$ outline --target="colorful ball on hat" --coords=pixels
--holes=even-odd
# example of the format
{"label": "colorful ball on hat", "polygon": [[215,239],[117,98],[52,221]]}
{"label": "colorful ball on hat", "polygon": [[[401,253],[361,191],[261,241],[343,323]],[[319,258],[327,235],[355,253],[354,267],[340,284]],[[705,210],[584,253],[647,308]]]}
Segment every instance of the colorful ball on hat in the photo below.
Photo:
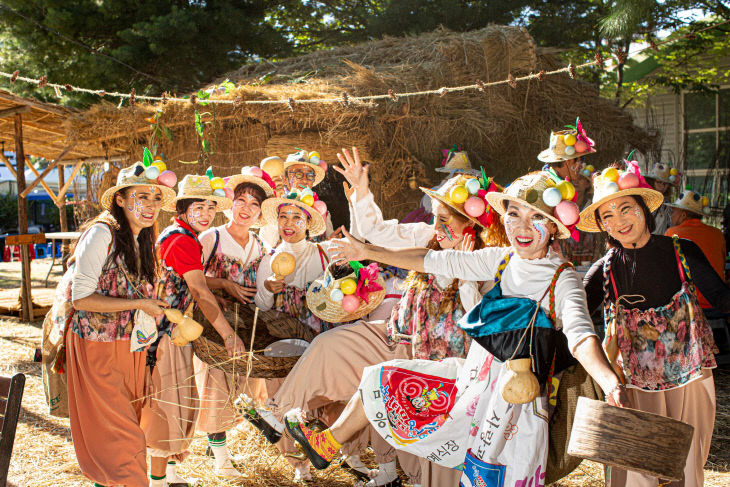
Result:
{"label": "colorful ball on hat", "polygon": [[342,300],[341,305],[343,310],[348,313],[354,313],[359,308],[360,304],[360,298],[354,295],[346,295]]}
{"label": "colorful ball on hat", "polygon": [[308,160],[313,163],[316,164],[320,162],[320,155],[318,152],[314,151],[313,151],[308,154]]}
{"label": "colorful ball on hat", "polygon": [[590,173],[593,173],[595,171],[595,167],[592,165],[587,165],[586,168]]}
{"label": "colorful ball on hat", "polygon": [[150,166],[145,169],[145,177],[148,179],[153,180],[157,179],[160,173],[159,168],[155,166]]}
{"label": "colorful ball on hat", "polygon": [[225,186],[224,190],[226,197],[232,200],[234,199],[234,190],[230,188],[226,187]]}
{"label": "colorful ball on hat", "polygon": [[603,189],[603,193],[607,195],[615,193],[619,191],[619,187],[618,184],[612,181],[610,181],[604,185]]}
{"label": "colorful ball on hat", "polygon": [[225,186],[225,181],[220,177],[215,177],[211,179],[210,180],[210,184],[212,189],[216,190],[219,189],[223,189]]}
{"label": "colorful ball on hat", "polygon": [[469,193],[465,186],[457,185],[452,188],[449,194],[450,200],[454,203],[459,204],[463,203],[468,199]]}
{"label": "colorful ball on hat", "polygon": [[622,190],[639,187],[639,180],[637,175],[633,173],[624,173],[619,177],[618,182],[618,188]]}
{"label": "colorful ball on hat", "polygon": [[476,195],[481,187],[480,182],[476,179],[470,179],[466,181],[465,186],[470,195]]}
{"label": "colorful ball on hat", "polygon": [[589,169],[584,169],[581,173],[584,177],[589,178],[591,175],[591,171],[587,170]]}
{"label": "colorful ball on hat", "polygon": [[302,196],[307,195],[312,195],[312,197],[314,193],[312,189],[308,187],[304,187],[301,192]]}
{"label": "colorful ball on hat", "polygon": [[164,170],[157,178],[158,183],[171,188],[174,187],[177,182],[177,178],[175,173],[170,170]]}
{"label": "colorful ball on hat", "polygon": [[574,145],[575,150],[579,153],[583,153],[587,151],[588,149],[588,144],[582,140],[578,140]]}
{"label": "colorful ball on hat", "polygon": [[161,160],[157,160],[151,164],[151,167],[157,167],[160,173],[164,172],[167,168],[165,163]]}
{"label": "colorful ball on hat", "polygon": [[579,220],[579,216],[580,212],[577,204],[572,201],[562,200],[555,208],[555,215],[564,225],[569,226],[575,224]]}
{"label": "colorful ball on hat", "polygon": [[562,199],[562,195],[560,191],[557,187],[549,187],[543,192],[542,196],[543,202],[547,205],[551,207],[556,207],[560,203]]}
{"label": "colorful ball on hat", "polygon": [[674,183],[676,181],[677,177],[676,175],[670,175],[669,178],[668,178],[671,183]]}
{"label": "colorful ball on hat", "polygon": [[327,206],[325,202],[321,200],[314,201],[313,208],[316,210],[324,217],[327,213]]}
{"label": "colorful ball on hat", "polygon": [[464,210],[468,216],[475,218],[483,214],[486,208],[484,200],[476,196],[471,196],[464,202]]}
{"label": "colorful ball on hat", "polygon": [[561,194],[563,200],[572,200],[575,195],[575,189],[572,183],[564,180],[558,183],[557,187]]}
{"label": "colorful ball on hat", "polygon": [[340,288],[345,295],[353,295],[356,291],[357,285],[356,281],[352,278],[347,278],[340,282]]}
{"label": "colorful ball on hat", "polygon": [[327,171],[328,167],[328,166],[327,162],[323,161],[319,161],[318,165],[325,171]]}
{"label": "colorful ball on hat", "polygon": [[678,174],[678,170],[675,168],[671,168],[669,172],[671,176],[672,175],[677,176]]}
{"label": "colorful ball on hat", "polygon": [[306,194],[301,197],[300,201],[304,204],[308,206],[313,206],[314,202],[314,197],[310,194]]}
{"label": "colorful ball on hat", "polygon": [[575,135],[573,134],[566,134],[563,140],[566,146],[573,146],[575,145],[577,140]]}
{"label": "colorful ball on hat", "polygon": [[263,173],[261,169],[258,167],[253,166],[251,167],[250,168],[249,173],[251,176],[258,177],[262,177]]}
{"label": "colorful ball on hat", "polygon": [[618,182],[619,176],[619,174],[616,168],[610,167],[603,170],[601,175],[604,178],[615,183]]}
{"label": "colorful ball on hat", "polygon": [[702,200],[702,205],[704,206],[708,206],[709,204],[709,198],[707,197],[703,197]]}
{"label": "colorful ball on hat", "polygon": [[213,191],[213,195],[220,197],[226,197],[226,194],[224,188],[218,188]]}
{"label": "colorful ball on hat", "polygon": [[710,215],[711,211],[711,210],[709,206],[707,206],[702,209],[704,210],[702,210],[705,215]]}
{"label": "colorful ball on hat", "polygon": [[343,300],[344,296],[343,292],[339,289],[337,288],[338,289],[333,289],[330,293],[330,299],[335,302],[340,302]]}
{"label": "colorful ball on hat", "polygon": [[569,145],[565,147],[564,152],[566,155],[570,156],[574,155],[576,151],[574,147]]}

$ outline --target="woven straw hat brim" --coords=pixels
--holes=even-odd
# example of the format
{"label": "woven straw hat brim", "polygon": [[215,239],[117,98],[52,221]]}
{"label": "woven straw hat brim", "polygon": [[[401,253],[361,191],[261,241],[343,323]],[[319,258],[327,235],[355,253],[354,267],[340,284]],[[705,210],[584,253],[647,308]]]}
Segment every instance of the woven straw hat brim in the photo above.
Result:
{"label": "woven straw hat brim", "polygon": [[216,208],[216,212],[221,212],[232,208],[232,201],[228,198],[224,196],[223,197],[212,195],[203,195],[189,194],[179,195],[179,194],[166,206],[162,208],[173,213],[176,209],[175,206],[177,201],[184,199],[199,199],[217,202]]}
{"label": "woven straw hat brim", "polygon": [[[369,302],[360,306],[354,313],[347,313],[342,309],[341,304],[335,302],[330,299],[328,290],[323,285],[323,278],[317,279],[311,284],[307,290],[306,298],[308,307],[318,318],[331,323],[340,323],[354,321],[370,313],[379,306],[384,299],[386,294],[386,286],[382,276],[379,276],[377,281],[383,290],[368,294]],[[327,305],[322,311],[316,308],[325,302]],[[315,287],[320,287],[319,291],[315,293],[311,291]]]}
{"label": "woven straw hat brim", "polygon": [[472,223],[481,227],[481,224],[474,218],[468,215],[463,209],[463,204],[461,209],[458,207],[446,197],[431,189],[423,187],[419,187],[423,192],[430,197],[437,200],[452,209],[456,211],[461,215],[468,219]]}
{"label": "woven straw hat brim", "polygon": [[325,176],[325,170],[318,165],[310,162],[297,161],[284,162],[284,178],[288,168],[295,165],[305,165],[310,167],[314,170],[315,174],[315,180],[312,186],[315,186],[322,182]]}
{"label": "woven straw hat brim", "polygon": [[699,210],[695,208],[695,209],[685,206],[680,205],[675,203],[666,203],[665,205],[669,207],[691,212],[696,214],[703,215],[705,214],[703,212],[700,208]]}
{"label": "woven straw hat brim", "polygon": [[174,199],[176,195],[175,191],[171,188],[158,184],[149,182],[147,183],[128,183],[116,185],[106,190],[103,194],[100,202],[103,208],[107,210],[111,210],[113,198],[117,191],[126,188],[134,186],[153,186],[160,189],[162,194],[162,209],[165,209]]}
{"label": "woven straw hat brim", "polygon": [[570,237],[571,233],[569,229],[555,217],[547,213],[543,210],[532,204],[520,198],[512,196],[499,192],[491,192],[486,196],[490,206],[502,216],[507,212],[504,203],[512,201],[535,210],[555,223],[558,229],[557,238],[562,239],[566,239]]}
{"label": "woven straw hat brim", "polygon": [[264,179],[254,176],[248,175],[238,174],[229,177],[226,183],[226,187],[234,190],[240,184],[246,182],[254,184],[260,187],[265,193],[267,198],[274,196],[274,190]]}
{"label": "woven straw hat brim", "polygon": [[310,236],[317,236],[323,234],[326,229],[326,224],[323,216],[314,208],[296,200],[276,197],[269,198],[262,203],[262,225],[266,225],[270,224],[278,227],[278,209],[280,205],[287,204],[292,204],[298,206],[308,212],[311,215],[309,232]]}
{"label": "woven straw hat brim", "polygon": [[662,194],[652,189],[644,188],[630,188],[610,194],[593,203],[584,209],[581,213],[579,222],[577,228],[586,232],[600,232],[601,230],[595,219],[595,210],[608,201],[624,196],[637,195],[642,197],[650,211],[653,212],[662,205],[664,199]]}
{"label": "woven straw hat brim", "polygon": [[672,182],[665,178],[656,176],[647,175],[643,178],[649,182],[649,180],[654,180],[663,182],[672,185],[672,186],[677,185],[678,181],[678,179],[674,182]]}
{"label": "woven straw hat brim", "polygon": [[549,163],[557,163],[577,158],[596,153],[598,151],[594,149],[581,153],[575,153],[569,156],[567,155],[562,155],[554,153],[552,149],[545,149],[538,155],[538,159],[542,162]]}

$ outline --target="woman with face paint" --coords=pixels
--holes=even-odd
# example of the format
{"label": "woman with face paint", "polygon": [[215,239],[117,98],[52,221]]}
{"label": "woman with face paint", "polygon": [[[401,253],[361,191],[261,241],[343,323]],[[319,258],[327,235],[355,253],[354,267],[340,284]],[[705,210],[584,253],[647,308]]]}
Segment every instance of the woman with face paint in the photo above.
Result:
{"label": "woman with face paint", "polygon": [[[214,195],[208,176],[186,175],[178,185],[178,195],[165,209],[176,212],[174,222],[162,232],[157,242],[157,249],[162,269],[161,276],[157,283],[158,297],[186,315],[191,315],[193,306],[197,305],[222,338],[230,357],[245,352],[243,344],[223,315],[215,298],[207,286],[202,250],[198,235],[209,228],[217,212],[231,208],[231,200],[224,196]],[[154,394],[143,412],[142,423],[147,439],[148,451],[151,457],[150,487],[164,486],[168,484],[189,484],[185,479],[177,475],[176,464],[188,455],[187,449],[193,438],[199,409],[198,396],[194,378],[192,345],[179,346],[173,345],[170,336],[173,326],[166,317],[158,324],[163,336],[158,341],[156,361],[152,376]]]}
{"label": "woman with face paint", "polygon": [[[393,446],[451,468],[465,466],[461,478],[462,485],[517,485],[543,482],[548,448],[548,402],[547,387],[570,362],[571,353],[599,383],[613,404],[625,404],[625,393],[617,387],[619,381],[602,352],[587,311],[584,291],[578,276],[551,248],[553,238],[569,238],[570,232],[543,198],[555,185],[548,173],[537,172],[520,178],[502,191],[487,194],[490,205],[503,216],[510,248],[486,248],[469,252],[446,250],[440,252],[425,248],[393,249],[366,244],[350,237],[334,249],[340,259],[370,259],[409,269],[472,280],[495,279],[495,285],[470,312],[460,320],[459,325],[476,337],[465,361],[449,357],[440,362],[397,360],[366,368],[358,392],[351,399],[343,414],[328,430],[316,434],[290,413],[286,419],[287,430],[302,446],[316,467],[325,468],[341,444],[369,423]],[[521,404],[509,404],[500,392],[501,385],[511,373],[503,362],[494,359],[506,353],[509,358],[533,358],[540,390],[532,400]],[[533,319],[540,326],[535,343],[519,340]]]}
{"label": "woman with face paint", "polygon": [[[233,299],[245,304],[252,303],[256,292],[256,274],[262,258],[270,252],[252,228],[259,228],[262,202],[274,194],[274,184],[265,172],[260,177],[247,172],[227,178],[226,187],[233,191],[233,199],[229,222],[224,225],[204,231],[199,236],[204,260],[207,264],[206,281],[210,290],[221,289]],[[226,444],[226,431],[236,424],[236,416],[231,399],[243,392],[261,405],[267,398],[264,379],[250,379],[246,382],[239,376],[240,382],[234,387],[234,378],[194,357],[196,380],[200,402],[200,413],[197,424],[197,430],[207,433],[210,447],[215,459],[215,473],[227,477],[241,477],[240,472],[233,466]]]}
{"label": "woman with face paint", "polygon": [[[651,213],[662,205],[663,196],[645,183],[634,163],[629,163],[627,171],[619,171],[619,185],[602,176],[594,177],[594,202],[581,213],[580,229],[589,232],[604,232],[611,247],[607,254],[593,265],[584,279],[590,310],[602,306],[607,329],[604,348],[625,385],[632,407],[677,419],[694,426],[694,435],[682,481],[669,483],[673,486],[699,487],[703,485],[703,468],[708,457],[714,422],[716,403],[711,369],[716,366],[715,355],[717,351],[711,330],[698,303],[695,285],[714,307],[726,313],[730,311],[730,292],[697,245],[688,240],[652,234],[654,222]],[[606,467],[606,485],[644,487],[661,485],[659,479],[636,472]],[[630,185],[620,183],[628,174],[633,174]]]}
{"label": "woman with face paint", "polygon": [[[402,296],[387,322],[359,322],[341,327],[317,337],[297,363],[271,401],[278,416],[293,408],[309,411],[326,404],[345,404],[355,392],[365,367],[396,358],[415,357],[428,360],[467,356],[469,340],[456,324],[466,310],[474,306],[482,296],[476,281],[461,280],[435,273],[411,272],[406,279]],[[436,250],[457,248],[468,251],[488,245],[506,245],[505,231],[494,214],[494,223],[481,232],[481,223],[467,214],[463,203],[454,203],[448,196],[458,185],[463,192],[469,179],[476,183],[473,177],[454,176],[436,192],[425,188],[424,192],[431,197],[435,214],[435,223],[400,224],[395,220],[385,221],[369,190],[367,167],[361,164],[357,148],[339,155],[343,167],[335,168],[345,176],[355,190],[351,196],[351,231],[375,243],[399,247],[424,246]],[[408,455],[399,455],[401,466],[415,485],[446,485],[458,481],[458,474]],[[375,434],[371,435],[380,469],[376,476],[365,485],[371,486],[397,485],[395,450]],[[355,453],[360,450],[349,447],[344,452],[350,467],[363,475],[369,471]],[[364,427],[349,439],[352,444],[366,445],[369,429]],[[337,376],[332,377],[331,370],[338,370]]]}
{"label": "woman with face paint", "polygon": [[140,425],[140,416],[146,387],[146,350],[157,334],[154,318],[161,316],[167,304],[152,297],[157,268],[154,250],[157,218],[162,205],[174,199],[173,190],[145,177],[142,162],[120,171],[116,184],[102,195],[101,204],[105,211],[82,228],[82,235],[73,253],[69,267],[58,286],[53,307],[48,317],[64,338],[65,364],[61,351],[57,358],[56,369],[67,374],[70,422],[75,452],[83,474],[97,485],[123,485],[143,487],[147,482],[147,471],[144,433]]}

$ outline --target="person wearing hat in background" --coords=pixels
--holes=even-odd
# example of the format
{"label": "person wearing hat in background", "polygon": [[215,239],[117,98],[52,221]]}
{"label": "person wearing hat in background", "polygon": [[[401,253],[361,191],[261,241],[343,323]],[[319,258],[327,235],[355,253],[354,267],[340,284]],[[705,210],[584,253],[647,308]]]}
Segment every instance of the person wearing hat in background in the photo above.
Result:
{"label": "person wearing hat in background", "polygon": [[[217,212],[231,208],[231,202],[220,187],[213,189],[212,184],[223,186],[223,181],[214,178],[210,167],[205,176],[187,175],[178,183],[178,195],[164,208],[175,213],[174,222],[164,230],[156,243],[162,271],[156,289],[159,298],[189,317],[195,305],[199,306],[202,312],[221,337],[230,357],[245,352],[243,344],[223,315],[217,302],[207,285],[202,250],[198,235],[209,228]],[[187,449],[193,438],[199,409],[199,404],[194,372],[192,347],[189,343],[181,346],[173,344],[172,340],[175,336],[175,326],[164,316],[159,325],[162,335],[158,342],[157,357],[152,376],[154,391],[149,404],[143,411],[142,424],[147,439],[148,451],[151,457],[150,487],[163,487],[168,484],[189,484],[176,473],[176,464],[187,456]],[[216,472],[220,475],[238,475],[229,460],[222,464],[216,463]],[[217,445],[210,445],[214,452]]]}
{"label": "person wearing hat in background", "polygon": [[[606,255],[593,264],[584,279],[589,309],[603,308],[607,334],[604,343],[606,354],[625,385],[631,407],[680,420],[694,426],[694,436],[684,470],[684,479],[671,485],[698,487],[703,486],[703,468],[709,453],[715,414],[715,391],[711,369],[716,366],[715,355],[717,350],[711,330],[697,300],[695,285],[714,307],[725,313],[730,311],[730,291],[697,245],[689,240],[652,234],[654,222],[651,214],[664,203],[663,195],[645,182],[635,162],[629,162],[624,171],[609,167],[594,179],[593,203],[582,211],[578,228],[587,232],[604,232],[610,246]],[[612,487],[656,487],[660,480],[638,472],[606,467],[606,484]]]}
{"label": "person wearing hat in background", "polygon": [[[296,153],[288,155],[285,162],[276,156],[265,158],[261,163],[261,169],[265,171],[272,165],[281,163],[283,169],[280,177],[273,177],[277,190],[278,195],[300,192],[307,188],[311,190],[325,179],[327,163],[321,160],[318,152],[308,152],[299,148]],[[264,225],[259,232],[259,236],[272,248],[276,247],[281,241],[277,225]],[[326,211],[325,220],[325,231],[320,235],[311,237],[313,241],[321,241],[328,237],[334,232],[330,214]]]}
{"label": "person wearing hat in background", "polygon": [[[267,198],[274,196],[274,184],[270,177],[257,167],[244,167],[240,174],[229,177],[225,183],[233,198],[228,224],[206,230],[199,235],[204,261],[208,263],[205,274],[208,287],[212,290],[220,289],[233,299],[245,304],[252,303],[256,292],[256,276],[261,259],[270,252],[253,229],[260,228],[261,206]],[[247,382],[243,381],[244,377],[228,377],[225,372],[193,357],[197,388],[200,399],[200,412],[196,429],[207,434],[210,447],[215,459],[216,472],[235,477],[242,476],[233,467],[226,443],[226,431],[235,425],[236,417],[231,398],[235,398],[242,392],[253,398],[258,403],[262,404],[267,398],[265,380],[249,378]]]}
{"label": "person wearing hat in background", "polygon": [[[314,406],[324,402],[345,404],[355,393],[365,367],[396,358],[416,357],[428,360],[438,360],[448,357],[464,357],[468,350],[469,340],[456,324],[460,317],[481,299],[478,282],[411,271],[403,287],[403,296],[387,322],[359,322],[341,327],[317,337],[297,363],[271,402],[279,416],[294,407],[308,412]],[[506,243],[503,227],[483,201],[488,189],[498,189],[489,181],[484,185],[471,176],[457,174],[437,191],[421,188],[434,203],[435,220],[433,224],[420,223],[400,224],[394,220],[384,221],[369,189],[368,166],[362,166],[357,149],[353,148],[352,155],[348,150],[338,155],[343,168],[336,168],[355,189],[350,197],[357,233],[372,242],[395,247],[426,246],[435,250],[457,248],[467,250]],[[398,454],[401,466],[415,485],[441,486],[458,482],[458,472],[443,468],[407,454]],[[396,485],[395,451],[377,435],[373,435],[373,445],[380,468],[377,476],[370,481],[369,486]],[[351,467],[360,460],[349,455],[347,462]],[[328,376],[327,372],[335,368],[340,372],[334,377]],[[351,438],[362,437],[366,424]],[[470,196],[482,200],[466,203]]]}
{"label": "person wearing hat in background", "polygon": [[[503,191],[486,194],[489,205],[503,217],[510,248],[486,248],[469,252],[430,250],[426,248],[391,249],[361,242],[349,237],[334,248],[339,260],[367,258],[420,272],[428,272],[477,281],[495,279],[495,285],[459,323],[475,337],[465,361],[451,358],[436,362],[417,360],[394,360],[365,369],[358,393],[354,394],[342,416],[327,430],[315,434],[293,414],[286,415],[287,428],[319,469],[327,465],[342,442],[369,422],[394,446],[451,468],[461,468],[461,485],[506,485],[543,483],[548,449],[548,396],[546,387],[571,360],[571,353],[600,385],[612,404],[626,405],[625,393],[618,387],[619,381],[603,354],[586,308],[585,294],[578,274],[552,250],[552,240],[571,236],[567,226],[575,223],[579,212],[574,202],[563,199],[550,174],[537,171],[517,179]],[[527,362],[535,367],[529,387],[516,388],[528,395],[508,402],[504,389],[513,373],[508,361],[494,360],[496,355],[516,355],[522,345],[519,339],[530,326],[534,322],[540,344],[549,337],[551,346],[536,356],[536,346],[524,344]],[[502,342],[482,341],[493,332],[499,332]],[[438,485],[457,485],[458,479]]]}
{"label": "person wearing hat in background", "polygon": [[83,474],[97,485],[123,485],[141,487],[147,485],[147,468],[144,432],[140,426],[140,415],[145,396],[147,347],[158,335],[154,319],[162,315],[167,303],[153,298],[157,267],[154,251],[157,218],[162,207],[175,197],[173,189],[145,176],[145,165],[138,163],[119,171],[116,184],[104,192],[100,202],[105,211],[82,227],[82,235],[76,246],[68,269],[57,288],[53,307],[48,316],[65,336],[65,364],[68,388],[70,424],[75,452]]}
{"label": "person wearing hat in background", "polygon": [[653,214],[655,222],[655,227],[652,233],[658,235],[664,235],[667,229],[673,225],[671,217],[672,213],[672,209],[666,203],[670,200],[672,187],[678,184],[680,176],[677,170],[664,163],[655,163],[645,177],[646,182],[655,190],[662,194],[663,198],[663,202],[661,206],[655,210]]}
{"label": "person wearing hat in background", "polygon": [[[718,229],[702,222],[702,214],[709,214],[709,201],[707,197],[703,197],[699,194],[687,188],[679,196],[673,204],[667,204],[671,209],[671,227],[666,230],[665,235],[670,237],[675,235],[680,238],[691,240],[698,245],[707,258],[715,272],[724,280],[725,270],[725,253],[726,243],[723,233]],[[705,310],[712,307],[702,293],[698,291],[698,299],[701,307]]]}

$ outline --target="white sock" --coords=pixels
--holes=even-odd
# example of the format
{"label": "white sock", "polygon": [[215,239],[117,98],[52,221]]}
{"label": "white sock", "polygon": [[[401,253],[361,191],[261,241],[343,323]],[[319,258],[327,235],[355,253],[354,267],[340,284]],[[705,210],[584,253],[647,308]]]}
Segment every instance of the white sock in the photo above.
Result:
{"label": "white sock", "polygon": [[312,476],[310,471],[309,464],[302,466],[300,465],[295,467],[295,476],[294,481],[297,482],[307,480],[312,480]]}
{"label": "white sock", "polygon": [[261,416],[261,418],[272,426],[278,433],[283,433],[284,429],[284,424],[277,420],[271,411],[267,409],[263,408],[256,408],[257,413]]}
{"label": "white sock", "polygon": [[230,456],[225,440],[218,442],[211,442],[209,439],[209,445],[214,456],[215,462],[215,472],[217,475],[229,477],[241,477],[242,475],[232,464]]}
{"label": "white sock", "polygon": [[161,479],[154,479],[150,478],[149,487],[167,487],[167,481],[166,477],[162,476],[164,477]]}
{"label": "white sock", "polygon": [[178,475],[177,470],[177,466],[176,462],[168,462],[166,469],[166,476],[168,484],[173,484],[178,483],[192,485],[196,485],[198,480],[196,479],[187,479]]}
{"label": "white sock", "polygon": [[370,487],[384,485],[391,482],[397,478],[396,463],[395,461],[379,465],[379,471],[376,477],[366,484],[366,487]]}
{"label": "white sock", "polygon": [[349,466],[358,471],[372,478],[378,474],[378,470],[372,470],[363,463],[359,455],[350,455],[343,459]]}

